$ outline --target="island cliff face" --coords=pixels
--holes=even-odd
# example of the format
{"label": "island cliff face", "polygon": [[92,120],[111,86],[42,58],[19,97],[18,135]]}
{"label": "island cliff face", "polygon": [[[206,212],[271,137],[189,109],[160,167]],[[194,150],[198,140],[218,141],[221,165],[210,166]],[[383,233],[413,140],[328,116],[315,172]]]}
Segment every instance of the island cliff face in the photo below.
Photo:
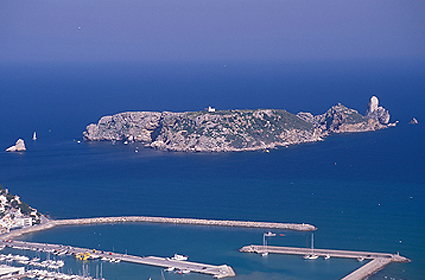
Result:
{"label": "island cliff face", "polygon": [[[126,112],[102,117],[97,124],[89,124],[83,134],[85,140],[96,141],[106,140],[113,141],[142,142],[145,146],[162,150],[190,152],[215,152],[248,151],[266,149],[310,142],[321,141],[330,133],[374,131],[388,126],[389,118],[389,112],[373,102],[373,107],[369,105],[368,109],[369,115],[363,116],[355,110],[348,108],[341,104],[335,105],[322,115],[314,116],[310,113],[301,112],[295,115],[283,110],[268,109],[246,110],[227,110],[211,112],[206,111],[177,113],[167,112]],[[388,119],[382,116],[383,112],[388,114]]]}

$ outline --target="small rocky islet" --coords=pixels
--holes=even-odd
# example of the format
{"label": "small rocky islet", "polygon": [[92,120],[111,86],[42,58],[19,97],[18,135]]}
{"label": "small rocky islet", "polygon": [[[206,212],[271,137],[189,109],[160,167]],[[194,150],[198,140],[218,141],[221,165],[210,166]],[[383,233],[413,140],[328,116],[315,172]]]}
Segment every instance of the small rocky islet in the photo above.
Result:
{"label": "small rocky islet", "polygon": [[396,125],[390,122],[390,115],[387,109],[380,106],[377,96],[372,96],[367,106],[366,115],[361,115],[358,111],[349,108],[339,103],[328,110],[323,114],[315,116],[307,112],[300,112],[296,115],[280,109],[232,110],[216,110],[212,108],[208,110],[195,112],[125,112],[109,116],[104,116],[95,124],[89,124],[83,133],[84,141],[121,141],[126,143],[137,142],[149,147],[161,150],[184,152],[227,152],[265,150],[280,147],[324,140],[329,135],[333,133],[347,133],[373,131]]}

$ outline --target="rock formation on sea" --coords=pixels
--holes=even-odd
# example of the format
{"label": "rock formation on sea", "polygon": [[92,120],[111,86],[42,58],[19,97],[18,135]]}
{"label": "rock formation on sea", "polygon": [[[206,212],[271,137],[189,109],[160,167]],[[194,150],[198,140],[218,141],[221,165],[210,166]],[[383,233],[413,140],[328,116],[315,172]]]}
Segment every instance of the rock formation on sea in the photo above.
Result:
{"label": "rock formation on sea", "polygon": [[366,117],[379,121],[380,124],[386,125],[389,123],[390,119],[390,115],[388,111],[379,105],[379,100],[376,96],[372,96],[368,104],[368,107],[366,113]]}
{"label": "rock formation on sea", "polygon": [[331,133],[356,132],[372,131],[388,127],[389,117],[388,111],[378,105],[376,97],[372,97],[368,107],[369,115],[363,116],[356,111],[338,103],[323,114],[315,116],[307,112],[301,112],[295,115],[284,110],[270,109],[244,110],[224,110],[175,113],[171,112],[126,112],[102,117],[97,124],[90,124],[83,133],[84,139],[91,141],[99,141],[103,140],[116,141],[142,142],[145,146],[163,150],[191,152],[219,152],[259,150],[310,142],[321,141]]}
{"label": "rock formation on sea", "polygon": [[410,120],[409,124],[418,124],[419,123],[417,119],[414,117],[413,117],[411,121]]}
{"label": "rock formation on sea", "polygon": [[6,149],[6,152],[15,152],[26,151],[26,149],[25,144],[23,139],[18,139],[15,144],[15,145],[10,147]]}
{"label": "rock formation on sea", "polygon": [[349,108],[339,103],[331,107],[328,111],[321,115],[314,116],[310,113],[302,112],[298,113],[297,116],[308,122],[312,123],[315,127],[319,127],[324,131],[331,133],[360,132],[372,131],[388,127],[390,116],[388,111],[382,107],[378,106],[380,102],[376,96],[372,96],[367,106],[366,116],[362,116],[358,111]]}

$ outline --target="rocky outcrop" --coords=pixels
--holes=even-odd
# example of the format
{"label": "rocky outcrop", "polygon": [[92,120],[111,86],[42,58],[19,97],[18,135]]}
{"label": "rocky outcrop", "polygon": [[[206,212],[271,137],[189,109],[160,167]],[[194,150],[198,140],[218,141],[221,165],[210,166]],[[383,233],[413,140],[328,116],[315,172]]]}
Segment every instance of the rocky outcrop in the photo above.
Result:
{"label": "rocky outcrop", "polygon": [[417,119],[413,117],[411,121],[410,120],[409,124],[418,124],[419,123]]}
{"label": "rocky outcrop", "polygon": [[379,100],[376,96],[372,96],[368,104],[368,107],[366,113],[366,117],[367,117],[374,120],[379,121],[379,123],[383,125],[387,125],[389,123],[390,119],[390,115],[388,111],[379,105]]}
{"label": "rocky outcrop", "polygon": [[23,139],[18,139],[15,144],[15,145],[10,147],[6,149],[6,152],[15,152],[26,151],[26,149],[25,144]]}
{"label": "rocky outcrop", "polygon": [[296,115],[301,118],[311,123],[315,126],[329,133],[336,133],[359,132],[373,131],[379,129],[387,127],[386,125],[381,124],[378,120],[364,116],[360,114],[356,110],[348,108],[339,103],[332,107],[326,112],[320,115],[314,116],[310,113],[301,112]]}
{"label": "rocky outcrop", "polygon": [[[295,115],[283,110],[272,109],[207,111],[176,113],[170,112],[127,112],[101,118],[97,124],[89,124],[83,135],[85,140],[94,141],[106,140],[115,141],[140,142],[146,146],[162,150],[190,152],[215,152],[248,151],[259,150],[323,140],[330,133],[359,132],[381,129],[388,126],[376,119],[375,115],[363,116],[355,110],[348,108],[341,104],[337,104],[321,115],[315,116],[307,112],[301,112]],[[381,108],[389,115],[387,111],[373,101],[373,112]],[[377,114],[381,117],[385,113]]]}
{"label": "rocky outcrop", "polygon": [[372,96],[367,107],[366,116],[361,115],[358,111],[349,108],[339,103],[336,105],[331,107],[328,111],[323,114],[315,116],[307,112],[301,112],[297,114],[298,117],[329,133],[336,133],[359,132],[373,131],[385,128],[391,125],[389,122],[390,118],[389,111],[379,106],[379,101],[376,96]]}
{"label": "rocky outcrop", "polygon": [[139,142],[153,142],[152,133],[160,126],[159,122],[163,114],[156,112],[126,112],[124,113],[118,114],[111,116],[105,116],[101,118],[97,124],[90,124],[86,129],[83,135],[86,139],[94,141],[104,140],[117,141],[126,140],[132,142],[134,141]]}

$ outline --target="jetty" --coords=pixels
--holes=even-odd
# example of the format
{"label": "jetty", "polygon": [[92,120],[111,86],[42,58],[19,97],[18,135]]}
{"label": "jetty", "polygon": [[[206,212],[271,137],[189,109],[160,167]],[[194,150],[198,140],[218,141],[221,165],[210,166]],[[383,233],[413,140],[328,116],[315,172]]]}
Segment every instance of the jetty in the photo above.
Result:
{"label": "jetty", "polygon": [[203,226],[237,227],[250,228],[273,229],[287,230],[304,231],[313,231],[317,229],[314,225],[303,223],[302,224],[292,223],[265,222],[251,221],[221,220],[208,219],[188,218],[157,217],[144,216],[121,216],[117,217],[100,217],[88,218],[70,219],[50,220],[44,223],[30,227],[14,230],[1,236],[0,238],[9,239],[26,234],[45,230],[60,226],[69,226],[75,225],[77,226],[95,224],[133,223],[153,223],[176,224]]}
{"label": "jetty", "polygon": [[212,275],[215,279],[220,279],[228,277],[233,277],[236,275],[232,267],[224,264],[222,265],[214,265],[176,259],[153,256],[148,256],[144,257],[119,253],[100,250],[77,247],[59,244],[40,243],[32,242],[8,240],[0,240],[0,246],[7,246],[15,249],[36,251],[40,251],[48,253],[63,252],[69,255],[70,254],[85,260],[94,259],[100,259],[104,261],[114,262],[116,263],[121,261],[131,263],[168,268],[166,269],[180,271],[183,273],[193,272]]}
{"label": "jetty", "polygon": [[325,259],[328,259],[332,257],[337,258],[345,258],[356,259],[360,261],[368,260],[368,262],[364,265],[343,278],[340,280],[358,280],[365,279],[369,276],[374,274],[390,263],[393,262],[410,262],[409,259],[398,254],[381,253],[344,250],[320,249],[290,247],[274,246],[250,245],[242,247],[239,251],[241,252],[262,254],[268,252],[266,253],[280,254],[301,255],[305,256],[314,254]]}

